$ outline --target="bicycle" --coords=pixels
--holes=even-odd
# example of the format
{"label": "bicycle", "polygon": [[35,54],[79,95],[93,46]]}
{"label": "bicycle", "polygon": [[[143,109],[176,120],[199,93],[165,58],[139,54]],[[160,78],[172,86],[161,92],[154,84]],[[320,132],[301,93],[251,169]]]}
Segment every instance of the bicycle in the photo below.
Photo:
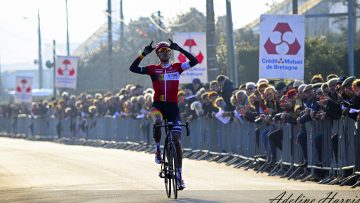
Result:
{"label": "bicycle", "polygon": [[158,128],[165,128],[165,132],[166,136],[165,140],[164,149],[159,176],[160,178],[164,178],[165,187],[167,196],[169,199],[171,196],[171,188],[173,188],[174,198],[175,199],[177,199],[178,185],[177,179],[178,165],[177,155],[175,145],[173,138],[173,133],[172,135],[171,129],[172,127],[177,126],[186,127],[187,137],[190,133],[187,121],[186,124],[176,124],[168,123],[166,119],[164,125],[158,125],[154,124],[153,128],[153,132],[155,133],[155,129]]}

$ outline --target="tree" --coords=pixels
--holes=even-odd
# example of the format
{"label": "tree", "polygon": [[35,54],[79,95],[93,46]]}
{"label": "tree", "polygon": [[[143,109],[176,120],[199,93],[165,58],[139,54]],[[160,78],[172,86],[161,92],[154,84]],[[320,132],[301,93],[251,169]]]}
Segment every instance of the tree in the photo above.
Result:
{"label": "tree", "polygon": [[171,30],[172,33],[177,32],[205,32],[206,30],[206,19],[205,15],[194,8],[190,8],[190,11],[186,13],[181,15],[177,15],[177,17],[169,24],[168,25]]}
{"label": "tree", "polygon": [[[153,15],[149,17],[142,17],[128,24],[124,33],[124,37],[125,41],[123,47],[119,41],[114,42],[112,58],[110,59],[106,46],[101,46],[93,51],[86,57],[81,59],[79,67],[78,92],[95,89],[99,91],[107,91],[112,86],[120,88],[130,83],[135,84],[139,84],[149,88],[150,84],[150,80],[144,80],[144,76],[134,74],[129,71],[128,70],[133,59],[141,53],[144,47],[152,41],[156,44],[157,42],[166,40],[172,37],[173,33],[178,31],[201,32],[205,31],[205,16],[200,12],[193,8],[190,11],[182,15],[180,15],[169,23],[163,19]],[[142,64],[147,64],[158,63],[157,57],[152,53],[143,60]],[[113,85],[110,84],[109,75],[108,71],[112,70],[113,76]],[[159,29],[159,20],[161,20],[162,28]],[[159,34],[159,30],[161,30],[161,35]]]}
{"label": "tree", "polygon": [[345,49],[346,47],[332,43],[328,43],[327,38],[324,36],[308,39],[305,44],[305,81],[309,81],[314,74],[321,74],[324,76],[333,73],[340,75],[340,74],[344,74],[344,70],[339,63],[342,56],[346,53]]}

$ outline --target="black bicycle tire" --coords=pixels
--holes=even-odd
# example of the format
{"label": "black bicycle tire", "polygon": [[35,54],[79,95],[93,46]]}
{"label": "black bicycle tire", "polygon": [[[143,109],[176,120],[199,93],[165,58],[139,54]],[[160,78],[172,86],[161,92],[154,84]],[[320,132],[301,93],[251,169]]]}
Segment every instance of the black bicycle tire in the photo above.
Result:
{"label": "black bicycle tire", "polygon": [[166,193],[168,198],[172,197],[171,196],[171,179],[169,179],[169,166],[170,168],[169,161],[169,153],[167,145],[167,142],[165,142],[164,153],[163,157],[164,171],[164,181]]}
{"label": "black bicycle tire", "polygon": [[177,199],[178,193],[178,183],[177,178],[178,168],[178,164],[176,148],[174,143],[170,144],[172,145],[171,148],[173,160],[173,166],[174,166],[173,168],[174,172],[172,177],[173,179],[172,178],[173,188],[174,198]]}

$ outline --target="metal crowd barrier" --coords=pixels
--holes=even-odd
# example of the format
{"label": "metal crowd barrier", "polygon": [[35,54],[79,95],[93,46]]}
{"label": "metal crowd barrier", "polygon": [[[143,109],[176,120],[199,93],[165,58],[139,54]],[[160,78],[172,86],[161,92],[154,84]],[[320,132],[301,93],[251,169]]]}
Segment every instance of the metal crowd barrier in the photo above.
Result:
{"label": "metal crowd barrier", "polygon": [[[270,155],[270,147],[266,145],[266,139],[261,135],[266,129],[273,130],[277,128],[282,128],[282,149],[277,149],[277,164],[270,174],[291,178],[298,176],[301,169],[298,164],[304,161],[296,136],[300,130],[299,126],[286,123],[273,126],[268,126],[247,122],[231,122],[225,125],[215,119],[199,119],[190,122],[190,137],[182,136],[182,142],[183,148],[195,152],[214,154],[236,157],[236,160],[240,160],[235,167],[247,166],[248,168],[258,161],[257,156],[262,155],[266,157],[265,164],[268,160]],[[152,133],[152,122],[145,119],[126,119],[107,116],[99,118],[67,118],[60,120],[53,118],[31,118],[27,116],[21,116],[14,118],[6,118],[0,117],[0,132],[4,134],[42,137],[49,138],[66,138],[138,143],[149,145],[153,144]],[[308,178],[315,176],[317,170],[327,171],[327,176],[319,183],[338,184],[345,184],[360,177],[360,131],[356,123],[348,117],[333,121],[313,121],[306,124],[307,134],[307,142],[308,166],[303,170],[303,174],[308,175]],[[348,170],[352,170],[352,174],[348,174]],[[198,157],[204,158],[200,153]],[[360,185],[359,181],[355,184]]]}

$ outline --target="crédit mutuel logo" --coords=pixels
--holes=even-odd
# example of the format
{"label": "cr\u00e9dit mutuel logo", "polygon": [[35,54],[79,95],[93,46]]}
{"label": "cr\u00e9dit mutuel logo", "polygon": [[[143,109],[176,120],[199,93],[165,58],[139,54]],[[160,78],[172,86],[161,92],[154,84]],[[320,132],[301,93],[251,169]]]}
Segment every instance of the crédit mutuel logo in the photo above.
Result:
{"label": "cr\u00e9dit mutuel logo", "polygon": [[296,55],[300,49],[301,48],[300,44],[297,39],[290,26],[288,23],[278,23],[275,27],[271,35],[263,46],[268,54],[281,55]]}
{"label": "cr\u00e9dit mutuel logo", "polygon": [[269,37],[266,41],[264,45],[265,52],[269,55],[273,55],[275,58],[263,58],[261,63],[268,64],[276,64],[270,68],[277,69],[281,69],[296,70],[298,67],[290,65],[298,65],[303,63],[303,60],[299,60],[291,59],[291,56],[296,56],[301,48],[301,46],[295,34],[288,23],[284,22],[278,22]]}

